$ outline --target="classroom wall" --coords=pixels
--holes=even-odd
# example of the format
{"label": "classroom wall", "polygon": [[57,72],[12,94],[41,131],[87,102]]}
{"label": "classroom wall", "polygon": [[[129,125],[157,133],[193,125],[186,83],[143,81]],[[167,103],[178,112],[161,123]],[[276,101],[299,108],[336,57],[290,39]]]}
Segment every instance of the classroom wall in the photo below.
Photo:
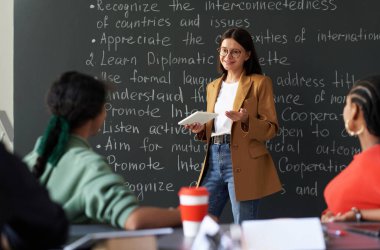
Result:
{"label": "classroom wall", "polygon": [[[13,34],[13,0],[7,0],[5,1],[0,1],[0,32],[1,36],[0,41],[1,46],[0,47],[0,112],[0,139],[8,149],[8,150],[13,151],[13,127],[14,122],[13,107],[13,44],[14,37]],[[3,135],[5,130],[5,136]]]}
{"label": "classroom wall", "polygon": [[5,110],[13,126],[14,117],[13,119],[13,6],[14,0],[6,0],[4,1],[0,1],[0,32],[1,36],[0,59],[0,110]]}

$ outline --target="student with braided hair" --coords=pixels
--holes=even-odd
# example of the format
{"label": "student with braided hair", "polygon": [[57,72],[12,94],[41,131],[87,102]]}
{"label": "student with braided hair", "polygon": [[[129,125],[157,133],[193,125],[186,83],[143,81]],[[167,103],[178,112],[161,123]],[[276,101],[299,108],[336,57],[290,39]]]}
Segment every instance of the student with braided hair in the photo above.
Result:
{"label": "student with braided hair", "polygon": [[34,150],[23,159],[29,166],[42,185],[46,186],[52,199],[63,206],[64,211],[71,223],[107,223],[119,228],[133,229],[175,226],[181,223],[179,210],[154,207],[140,207],[135,196],[125,185],[122,177],[114,173],[104,158],[92,150],[87,139],[97,133],[105,120],[106,112],[104,105],[106,101],[107,87],[102,81],[97,80],[90,76],[76,72],[67,72],[54,82],[48,93],[47,104],[52,114],[49,124],[43,136],[38,139]]}
{"label": "student with braided hair", "polygon": [[343,116],[347,133],[351,136],[357,136],[360,142],[362,152],[354,156],[353,161],[337,176],[328,184],[324,192],[325,199],[328,207],[321,218],[323,222],[336,221],[350,221],[373,220],[380,221],[380,201],[379,197],[380,193],[380,75],[376,75],[368,78],[357,81],[349,92],[346,98],[346,103],[343,112]]}

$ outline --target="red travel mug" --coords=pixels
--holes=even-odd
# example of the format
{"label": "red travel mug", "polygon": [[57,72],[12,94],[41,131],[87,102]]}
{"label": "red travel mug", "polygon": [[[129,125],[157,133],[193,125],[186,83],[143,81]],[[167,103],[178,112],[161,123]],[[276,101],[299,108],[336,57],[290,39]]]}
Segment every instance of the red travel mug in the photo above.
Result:
{"label": "red travel mug", "polygon": [[199,229],[201,223],[203,219],[208,213],[208,205],[209,193],[205,187],[182,187],[178,193],[180,201],[180,207],[183,229],[184,235],[187,237],[194,237],[197,233]]}

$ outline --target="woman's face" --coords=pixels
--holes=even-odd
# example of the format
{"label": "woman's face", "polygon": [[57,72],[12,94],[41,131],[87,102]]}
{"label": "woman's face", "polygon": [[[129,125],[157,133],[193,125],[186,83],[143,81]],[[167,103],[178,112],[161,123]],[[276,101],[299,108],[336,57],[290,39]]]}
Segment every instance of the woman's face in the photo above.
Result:
{"label": "woman's face", "polygon": [[250,53],[245,50],[240,44],[233,39],[231,38],[223,39],[220,49],[219,57],[220,55],[220,61],[224,68],[224,69],[228,71],[240,73],[243,69],[243,65],[245,61],[249,59]]}

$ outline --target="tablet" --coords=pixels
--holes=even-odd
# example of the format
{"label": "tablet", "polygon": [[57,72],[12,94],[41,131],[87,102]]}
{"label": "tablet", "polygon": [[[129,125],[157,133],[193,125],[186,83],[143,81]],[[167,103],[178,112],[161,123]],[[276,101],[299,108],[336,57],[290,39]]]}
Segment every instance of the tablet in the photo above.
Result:
{"label": "tablet", "polygon": [[191,124],[197,122],[201,124],[203,124],[213,119],[219,115],[216,113],[200,111],[197,111],[184,119],[178,122],[179,125],[186,125]]}

